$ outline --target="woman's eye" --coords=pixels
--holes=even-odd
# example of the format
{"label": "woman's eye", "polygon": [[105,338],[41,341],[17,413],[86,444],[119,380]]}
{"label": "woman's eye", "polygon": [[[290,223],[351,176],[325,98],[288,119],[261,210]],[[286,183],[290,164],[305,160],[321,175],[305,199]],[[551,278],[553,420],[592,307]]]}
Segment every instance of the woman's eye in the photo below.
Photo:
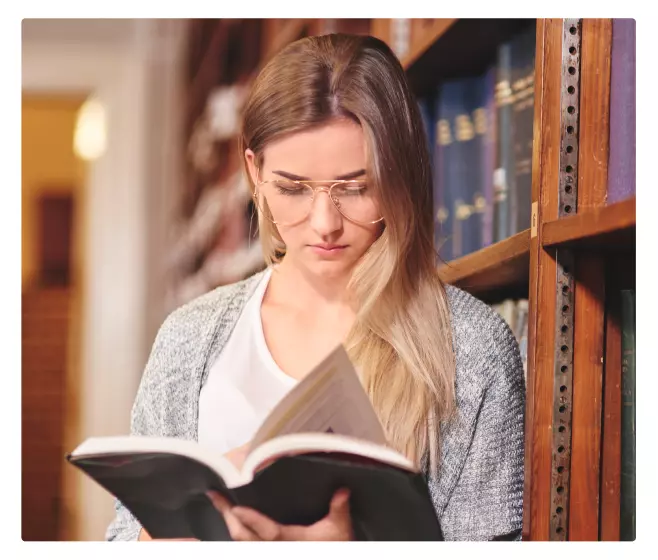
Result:
{"label": "woman's eye", "polygon": [[352,195],[364,195],[367,190],[367,186],[364,184],[357,184],[351,185],[342,186],[339,191],[339,194]]}
{"label": "woman's eye", "polygon": [[292,183],[276,182],[275,185],[278,193],[285,195],[293,195],[304,194],[307,189],[302,186],[296,185]]}

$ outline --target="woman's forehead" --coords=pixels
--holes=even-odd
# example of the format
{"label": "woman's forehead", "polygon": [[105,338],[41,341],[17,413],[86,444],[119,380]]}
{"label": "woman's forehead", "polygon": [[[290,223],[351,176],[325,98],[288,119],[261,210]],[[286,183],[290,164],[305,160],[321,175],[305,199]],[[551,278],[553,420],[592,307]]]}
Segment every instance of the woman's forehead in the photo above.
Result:
{"label": "woman's forehead", "polygon": [[291,134],[268,145],[264,151],[264,166],[266,171],[281,170],[299,177],[310,179],[331,179],[341,177],[366,168],[367,158],[366,143],[362,129],[358,124],[345,120],[332,122],[326,125],[309,130]]}

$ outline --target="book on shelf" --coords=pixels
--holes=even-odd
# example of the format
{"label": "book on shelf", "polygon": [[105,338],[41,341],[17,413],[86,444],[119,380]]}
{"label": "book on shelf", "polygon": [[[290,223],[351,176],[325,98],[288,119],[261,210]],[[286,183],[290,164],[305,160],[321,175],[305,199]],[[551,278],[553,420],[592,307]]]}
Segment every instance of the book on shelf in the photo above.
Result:
{"label": "book on shelf", "polygon": [[621,290],[621,347],[622,351],[621,394],[622,399],[621,420],[620,500],[620,541],[634,541],[636,537],[636,333],[635,290]]}
{"label": "book on shelf", "polygon": [[536,32],[533,26],[516,35],[511,41],[511,80],[512,104],[511,143],[514,151],[513,160],[512,189],[510,199],[510,235],[530,228],[532,172],[534,105],[534,81]]}
{"label": "book on shelf", "polygon": [[491,306],[505,321],[510,328],[518,344],[524,372],[524,376],[527,383],[527,365],[528,343],[528,324],[529,302],[527,299],[520,299],[516,300],[510,299],[506,299]]}
{"label": "book on shelf", "polygon": [[[535,29],[531,26],[499,45],[489,65],[481,73],[444,80],[438,84],[433,95],[426,96],[419,101],[428,143],[432,148],[432,161],[435,225],[435,243],[442,261],[448,261],[471,253],[530,227],[534,105]],[[434,122],[434,127],[427,127],[426,121]]]}
{"label": "book on shelf", "polygon": [[97,437],[86,440],[67,456],[68,461],[121,501],[153,538],[196,538],[202,540],[232,540],[221,515],[205,493],[216,490],[235,504],[256,509],[279,523],[309,525],[326,516],[331,498],[338,489],[346,487],[350,489],[350,507],[355,534],[359,540],[444,540],[423,472],[413,462],[387,445],[383,429],[345,349],[339,345],[282,399],[266,418],[250,443],[244,463],[240,469],[221,454],[192,441],[170,438],[129,436]]}
{"label": "book on shelf", "polygon": [[607,202],[612,203],[633,197],[635,193],[636,173],[636,51],[635,19],[615,18],[612,22],[612,40],[610,94],[610,134],[607,197]]}
{"label": "book on shelf", "polygon": [[512,180],[513,160],[513,151],[511,142],[512,99],[511,76],[511,42],[505,42],[498,46],[496,64],[495,104],[496,108],[496,166],[494,170],[493,232],[493,237],[496,242],[510,236],[510,199],[512,192],[510,185]]}

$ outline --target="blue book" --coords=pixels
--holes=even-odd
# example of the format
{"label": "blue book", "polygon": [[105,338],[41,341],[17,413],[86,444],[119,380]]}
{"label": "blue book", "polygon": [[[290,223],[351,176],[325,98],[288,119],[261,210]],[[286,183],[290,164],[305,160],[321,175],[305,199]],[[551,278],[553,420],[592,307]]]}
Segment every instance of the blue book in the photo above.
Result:
{"label": "blue book", "polygon": [[451,193],[453,213],[452,230],[452,257],[456,258],[469,254],[481,248],[482,236],[482,215],[485,206],[481,189],[481,154],[483,147],[484,94],[485,86],[484,76],[475,76],[454,81],[457,102],[453,125],[455,143],[452,158],[448,165],[451,174],[448,180],[447,190]]}
{"label": "blue book", "polygon": [[510,235],[530,228],[532,175],[533,134],[534,112],[534,80],[536,31],[533,26],[515,36],[512,41],[511,51],[512,105],[512,142],[514,157],[513,177],[510,194]]}
{"label": "blue book", "polygon": [[510,236],[510,209],[511,183],[513,179],[514,164],[511,133],[512,110],[511,67],[511,42],[506,42],[499,45],[497,53],[495,97],[496,101],[496,129],[497,133],[496,166],[494,174],[494,203],[493,220],[494,242],[500,241]]}
{"label": "blue book", "polygon": [[495,90],[496,82],[496,68],[493,64],[485,73],[485,98],[484,107],[485,113],[483,148],[481,155],[481,179],[485,208],[482,214],[482,246],[486,247],[494,242],[494,176],[496,161],[496,154],[497,134]]}
{"label": "blue book", "polygon": [[455,202],[455,195],[459,188],[459,177],[464,173],[459,167],[458,147],[455,136],[455,120],[462,110],[463,92],[462,84],[457,81],[450,81],[442,84],[438,87],[435,106],[434,194],[435,230],[435,246],[441,261],[448,261],[460,255],[460,231],[455,232],[454,208]]}
{"label": "blue book", "polygon": [[464,100],[466,112],[463,117],[465,125],[463,143],[465,173],[462,186],[463,197],[466,205],[462,211],[464,218],[461,225],[463,241],[462,245],[463,254],[468,254],[478,250],[484,246],[485,224],[487,213],[487,203],[485,197],[488,179],[492,180],[493,168],[487,173],[485,162],[487,135],[490,125],[490,120],[487,110],[487,97],[490,77],[488,73],[484,73],[464,81],[464,86],[466,90]]}

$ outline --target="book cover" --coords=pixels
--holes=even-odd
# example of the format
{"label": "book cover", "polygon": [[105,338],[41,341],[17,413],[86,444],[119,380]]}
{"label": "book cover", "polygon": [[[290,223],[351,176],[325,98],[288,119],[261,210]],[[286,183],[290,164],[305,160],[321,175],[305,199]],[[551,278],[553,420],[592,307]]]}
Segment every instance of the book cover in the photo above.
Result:
{"label": "book cover", "polygon": [[621,290],[621,300],[622,380],[621,395],[622,399],[621,422],[621,468],[620,491],[620,541],[634,541],[636,534],[636,381],[635,354],[636,350],[635,323],[635,290]]}
{"label": "book cover", "polygon": [[454,164],[454,134],[450,124],[456,112],[454,106],[456,101],[454,97],[455,93],[450,84],[441,84],[436,90],[434,117],[435,121],[433,171],[433,182],[435,237],[435,248],[441,261],[446,262],[453,258],[452,245],[453,214],[451,193],[448,189],[450,182],[451,171]]}
{"label": "book cover", "polygon": [[484,128],[483,149],[481,155],[481,180],[484,203],[484,209],[482,213],[482,246],[485,247],[494,243],[494,177],[496,158],[496,141],[497,135],[495,90],[496,84],[496,68],[493,64],[486,72],[484,91],[485,98],[484,105]]}
{"label": "book cover", "polygon": [[607,203],[613,203],[635,196],[636,170],[636,53],[635,19],[613,18],[610,95],[610,133],[607,198]]}
{"label": "book cover", "polygon": [[253,508],[282,524],[311,525],[326,516],[331,498],[339,488],[350,488],[350,507],[355,534],[359,540],[444,540],[425,477],[416,464],[387,445],[383,430],[344,348],[339,346],[284,397],[267,417],[252,439],[243,465],[239,468],[222,455],[193,441],[160,437],[118,436],[87,439],[67,456],[67,460],[123,503],[153,539],[195,538],[201,540],[231,540],[221,514],[214,508],[207,492],[217,491],[233,503]]}
{"label": "book cover", "polygon": [[496,105],[496,168],[494,174],[494,207],[493,218],[494,242],[500,241],[509,237],[511,183],[513,179],[514,155],[512,148],[512,130],[511,125],[512,117],[511,58],[511,43],[507,41],[499,45],[497,53],[496,72],[496,89],[495,93]]}
{"label": "book cover", "polygon": [[479,89],[478,78],[471,77],[448,81],[442,84],[441,91],[442,98],[439,121],[443,134],[443,198],[448,214],[445,230],[449,231],[449,242],[450,250],[445,252],[454,260],[478,248],[481,235],[481,227],[480,216],[476,213],[472,202],[476,195],[479,171],[478,147],[474,115],[477,106],[476,93]]}
{"label": "book cover", "polygon": [[530,228],[531,206],[533,135],[534,109],[534,77],[536,32],[534,25],[519,34],[513,39],[511,48],[512,108],[512,141],[514,153],[513,182],[510,197],[510,224],[509,231],[510,235]]}

